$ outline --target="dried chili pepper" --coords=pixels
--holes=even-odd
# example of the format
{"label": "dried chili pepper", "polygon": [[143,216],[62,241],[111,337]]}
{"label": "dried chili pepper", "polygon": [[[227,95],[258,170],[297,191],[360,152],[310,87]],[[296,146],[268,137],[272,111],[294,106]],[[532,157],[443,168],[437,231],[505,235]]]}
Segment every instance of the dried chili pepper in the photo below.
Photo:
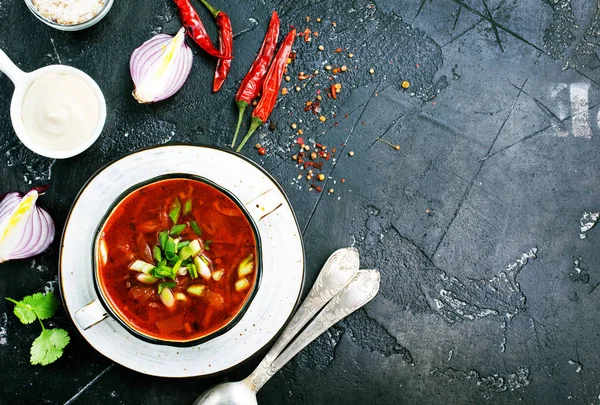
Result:
{"label": "dried chili pepper", "polygon": [[275,57],[271,66],[264,79],[261,98],[254,110],[252,116],[251,126],[236,151],[239,152],[255,130],[266,122],[274,107],[279,94],[279,90],[286,65],[287,59],[296,36],[296,30],[292,29],[288,34],[282,43]]}
{"label": "dried chili pepper", "polygon": [[180,18],[189,36],[205,51],[212,56],[224,59],[232,59],[232,57],[219,52],[213,45],[199,16],[189,0],[174,0],[179,12]]}
{"label": "dried chili pepper", "polygon": [[239,113],[238,121],[231,146],[234,147],[241,124],[244,112],[246,108],[259,93],[269,66],[273,57],[279,34],[280,21],[277,12],[273,11],[269,26],[257,57],[242,82],[235,98]]}
{"label": "dried chili pepper", "polygon": [[[226,13],[213,7],[205,0],[200,0],[214,17],[219,31],[219,51],[224,55],[231,57],[233,50],[233,33],[230,19]],[[231,65],[231,59],[222,59],[220,58],[217,63],[213,84],[213,92],[217,92],[222,86],[229,72]]]}

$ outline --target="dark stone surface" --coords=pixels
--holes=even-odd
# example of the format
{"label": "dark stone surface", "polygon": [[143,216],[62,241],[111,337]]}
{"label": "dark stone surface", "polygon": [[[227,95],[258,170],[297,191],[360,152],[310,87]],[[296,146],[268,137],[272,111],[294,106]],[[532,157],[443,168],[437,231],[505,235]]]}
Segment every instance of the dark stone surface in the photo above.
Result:
{"label": "dark stone surface", "polygon": [[[220,94],[210,94],[214,61],[195,49],[193,73],[181,91],[169,100],[153,105],[138,105],[132,97],[128,62],[131,51],[157,32],[175,33],[180,22],[170,1],[117,2],[102,23],[81,33],[61,33],[38,22],[20,0],[0,0],[0,46],[24,71],[59,62],[81,68],[98,81],[108,101],[108,119],[102,136],[88,151],[72,159],[56,161],[36,156],[21,145],[10,126],[9,107],[13,84],[0,75],[0,193],[47,184],[52,188],[40,201],[54,217],[59,235],[75,194],[90,175],[101,166],[137,148],[170,142],[227,146],[237,113],[232,99],[259,46],[273,8],[279,10],[283,24],[319,31],[318,40],[296,42],[297,59],[290,67],[290,95],[281,98],[272,119],[279,127],[273,134],[263,127],[256,136],[268,151],[263,158],[250,146],[243,152],[273,173],[288,193],[301,224],[307,249],[307,289],[327,256],[337,247],[356,245],[361,251],[363,267],[378,267],[382,273],[381,293],[373,302],[320,337],[270,381],[258,395],[262,404],[417,404],[600,403],[599,375],[600,229],[590,229],[581,240],[579,222],[584,212],[600,212],[600,0],[476,0],[288,1],[214,2],[229,12],[235,31],[235,57],[231,74]],[[147,377],[116,365],[95,351],[82,339],[62,309],[51,323],[69,330],[72,339],[62,359],[47,367],[29,365],[29,346],[39,331],[35,325],[22,326],[12,313],[12,304],[0,300],[0,362],[4,367],[0,396],[1,404],[150,404],[189,403],[207,387],[226,378],[233,380],[247,376],[253,364],[219,378],[174,380]],[[57,242],[41,257],[0,264],[0,297],[19,297],[57,286]],[[337,148],[336,158],[323,166],[328,179],[323,189],[335,188],[334,195],[312,192],[289,157],[294,153],[292,122],[300,123],[304,136]],[[349,71],[337,79],[344,87],[337,100],[323,99],[324,124],[303,109],[305,102],[332,85],[324,71],[325,64],[347,65]],[[298,82],[297,73],[321,70],[314,79]],[[378,136],[402,147],[400,152],[376,140]],[[411,81],[408,91],[399,87],[402,80]]]}

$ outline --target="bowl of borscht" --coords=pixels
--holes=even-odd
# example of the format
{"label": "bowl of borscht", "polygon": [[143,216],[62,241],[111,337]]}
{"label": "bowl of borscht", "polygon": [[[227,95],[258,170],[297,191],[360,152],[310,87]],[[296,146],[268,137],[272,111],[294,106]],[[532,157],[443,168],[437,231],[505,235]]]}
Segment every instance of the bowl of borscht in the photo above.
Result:
{"label": "bowl of borscht", "polygon": [[291,317],[300,300],[305,276],[305,264],[302,234],[291,205],[281,186],[263,167],[242,155],[210,146],[168,144],[134,151],[104,166],[88,179],[75,199],[66,221],[60,246],[59,283],[64,306],[78,332],[96,350],[118,364],[144,374],[169,378],[210,376],[229,371],[247,362],[271,344]]}
{"label": "bowl of borscht", "polygon": [[109,315],[119,322],[133,335],[151,342],[186,345],[197,344],[227,330],[242,316],[258,286],[260,271],[260,246],[255,224],[243,205],[235,197],[208,180],[184,174],[173,174],[151,179],[124,192],[107,214],[98,230],[95,246],[95,286],[101,302]]}

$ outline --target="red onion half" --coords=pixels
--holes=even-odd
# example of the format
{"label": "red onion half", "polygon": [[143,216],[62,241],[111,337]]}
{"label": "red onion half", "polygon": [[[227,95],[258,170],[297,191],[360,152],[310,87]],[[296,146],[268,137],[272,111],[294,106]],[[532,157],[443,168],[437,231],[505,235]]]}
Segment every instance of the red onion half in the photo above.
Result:
{"label": "red onion half", "polygon": [[23,196],[16,192],[8,193],[0,203],[0,263],[10,260],[32,257],[46,250],[54,239],[55,227],[52,219],[48,213],[36,205],[39,194],[37,189],[33,189]]}
{"label": "red onion half", "polygon": [[192,51],[185,42],[185,31],[182,27],[175,37],[165,34],[159,34],[144,43],[132,53],[130,61],[130,71],[135,87],[133,95],[139,103],[150,103],[163,100],[173,95],[183,86],[189,75],[192,67],[193,57]]}

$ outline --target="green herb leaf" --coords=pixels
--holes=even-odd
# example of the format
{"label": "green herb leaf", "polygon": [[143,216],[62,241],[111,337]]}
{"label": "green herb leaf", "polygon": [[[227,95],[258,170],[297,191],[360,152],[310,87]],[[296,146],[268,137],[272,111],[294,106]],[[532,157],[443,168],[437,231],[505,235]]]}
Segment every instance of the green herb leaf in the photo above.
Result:
{"label": "green herb leaf", "polygon": [[210,250],[210,246],[212,245],[213,241],[211,240],[207,240],[205,241],[204,242],[204,249],[206,250]]}
{"label": "green herb leaf", "polygon": [[193,231],[199,236],[203,235],[202,234],[202,230],[201,229],[195,221],[190,221],[189,224]]}
{"label": "green herb leaf", "polygon": [[22,301],[17,301],[10,298],[6,299],[15,304],[14,312],[23,324],[29,324],[33,322],[37,319],[43,320],[51,317],[59,306],[59,302],[52,292],[48,292],[47,294],[39,293],[24,297]]}
{"label": "green herb leaf", "polygon": [[191,200],[187,200],[184,205],[184,215],[187,214],[189,214],[192,210],[192,200],[190,199]]}
{"label": "green herb leaf", "polygon": [[177,224],[179,225],[174,225],[169,232],[171,236],[177,236],[181,234],[187,227],[187,225],[185,224]]}
{"label": "green herb leaf", "polygon": [[33,365],[37,364],[44,365],[50,364],[62,356],[64,347],[69,343],[70,338],[67,332],[62,329],[44,329],[38,338],[36,338],[33,343],[30,352],[31,356],[30,361]]}
{"label": "green herb leaf", "polygon": [[163,231],[159,233],[159,241],[161,249],[164,250],[166,249],[166,245],[168,238],[168,231]]}
{"label": "green herb leaf", "polygon": [[158,295],[160,295],[165,288],[171,288],[171,289],[176,287],[176,282],[165,282],[158,285]]}
{"label": "green herb leaf", "polygon": [[158,246],[154,246],[153,251],[153,256],[155,260],[156,263],[160,263],[162,260],[162,255],[161,248]]}
{"label": "green herb leaf", "polygon": [[177,224],[179,217],[181,208],[181,204],[178,198],[176,198],[172,205],[169,213],[169,217],[170,217],[174,224]]}

